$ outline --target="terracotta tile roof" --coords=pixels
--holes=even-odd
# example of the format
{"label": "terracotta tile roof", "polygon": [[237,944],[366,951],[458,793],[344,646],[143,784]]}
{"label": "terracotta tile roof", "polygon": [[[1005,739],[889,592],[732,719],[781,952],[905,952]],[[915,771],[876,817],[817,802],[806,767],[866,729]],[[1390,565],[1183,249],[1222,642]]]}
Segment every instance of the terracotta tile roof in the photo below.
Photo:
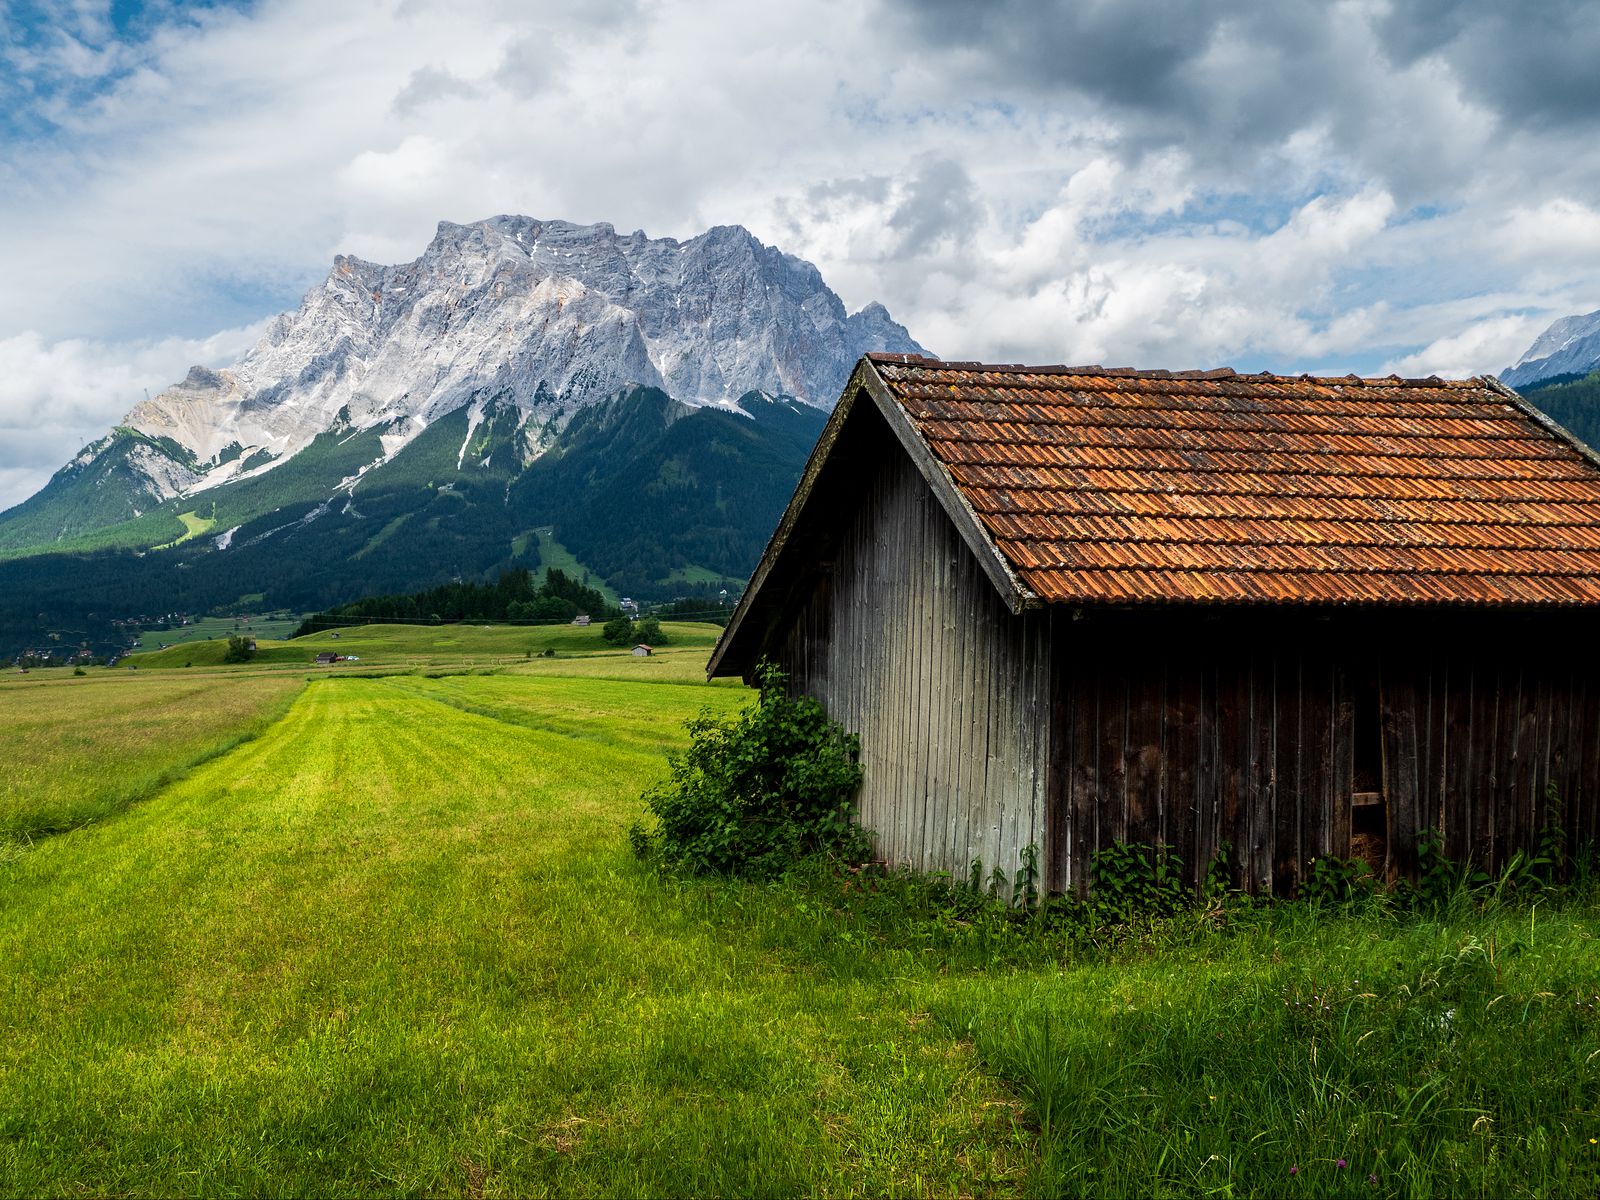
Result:
{"label": "terracotta tile roof", "polygon": [[1042,600],[1054,602],[1271,602],[1514,605],[1600,605],[1600,460],[1495,381],[1337,378],[997,366],[873,354],[874,368],[1020,581]]}

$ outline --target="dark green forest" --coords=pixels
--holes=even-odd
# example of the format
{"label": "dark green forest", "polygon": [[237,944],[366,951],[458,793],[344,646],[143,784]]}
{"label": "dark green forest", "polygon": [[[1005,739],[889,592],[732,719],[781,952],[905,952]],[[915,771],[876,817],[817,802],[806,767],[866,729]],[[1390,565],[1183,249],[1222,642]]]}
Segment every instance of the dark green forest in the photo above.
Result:
{"label": "dark green forest", "polygon": [[447,623],[465,621],[488,621],[522,623],[553,623],[569,621],[580,613],[589,613],[597,624],[620,614],[599,592],[553,568],[540,583],[529,569],[516,569],[502,573],[494,583],[455,582],[412,594],[400,594],[364,598],[305,618],[292,636],[297,637],[328,628],[368,623]]}
{"label": "dark green forest", "polygon": [[1519,393],[1591,448],[1600,447],[1600,371],[1585,376],[1563,375],[1518,389]]}

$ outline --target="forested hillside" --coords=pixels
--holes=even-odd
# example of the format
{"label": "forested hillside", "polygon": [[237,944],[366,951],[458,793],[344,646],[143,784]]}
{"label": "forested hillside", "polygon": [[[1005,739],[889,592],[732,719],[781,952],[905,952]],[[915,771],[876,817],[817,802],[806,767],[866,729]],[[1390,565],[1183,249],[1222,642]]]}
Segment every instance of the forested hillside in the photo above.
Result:
{"label": "forested hillside", "polygon": [[1558,376],[1518,390],[1521,395],[1591,447],[1600,447],[1600,371],[1585,376],[1571,375]]}

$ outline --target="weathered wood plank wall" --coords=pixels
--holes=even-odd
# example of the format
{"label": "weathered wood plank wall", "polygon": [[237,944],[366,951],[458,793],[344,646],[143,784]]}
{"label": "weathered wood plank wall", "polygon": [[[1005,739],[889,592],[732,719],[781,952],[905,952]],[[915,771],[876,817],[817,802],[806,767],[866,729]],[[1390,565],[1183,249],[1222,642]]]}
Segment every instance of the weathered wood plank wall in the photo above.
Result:
{"label": "weathered wood plank wall", "polygon": [[799,689],[820,699],[832,717],[862,738],[861,821],[875,832],[880,857],[965,880],[975,859],[984,871],[1015,871],[1026,846],[1043,848],[1045,784],[1049,735],[1048,614],[1011,616],[912,463],[901,453],[882,458],[819,575],[803,589],[776,656]]}
{"label": "weathered wood plank wall", "polygon": [[1081,890],[1088,882],[1091,855],[1118,840],[1172,844],[1194,883],[1226,840],[1231,844],[1237,882],[1252,892],[1292,893],[1319,855],[1350,856],[1361,704],[1374,705],[1372,761],[1381,763],[1383,870],[1390,878],[1415,873],[1417,836],[1425,829],[1441,830],[1445,854],[1498,869],[1516,849],[1530,849],[1555,794],[1570,846],[1600,837],[1600,665],[1591,651],[1559,658],[1530,652],[1531,641],[1493,623],[1436,629],[1381,613],[1338,622],[1258,617],[1207,627],[1190,622],[1077,622],[1063,609],[1053,623],[1052,743],[1046,879],[1055,890]]}

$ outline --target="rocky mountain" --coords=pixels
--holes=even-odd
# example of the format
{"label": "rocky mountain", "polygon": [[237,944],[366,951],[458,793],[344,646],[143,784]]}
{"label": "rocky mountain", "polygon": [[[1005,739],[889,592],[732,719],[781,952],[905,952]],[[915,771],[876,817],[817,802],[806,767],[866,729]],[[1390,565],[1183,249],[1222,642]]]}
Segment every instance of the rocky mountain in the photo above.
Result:
{"label": "rocky mountain", "polygon": [[184,533],[171,512],[160,529],[141,519],[165,501],[218,502],[241,518],[240,506],[219,499],[232,486],[266,479],[337,429],[341,441],[372,432],[370,454],[331,486],[348,493],[364,473],[393,458],[439,419],[465,409],[470,432],[492,406],[517,413],[514,454],[526,466],[577,411],[630,385],[656,387],[684,404],[726,406],[754,391],[830,408],[855,360],[869,350],[917,351],[917,343],[876,303],[850,315],[813,265],[763,244],[740,226],[721,226],[687,241],[617,234],[613,227],[500,216],[468,225],[442,223],[427,250],[411,264],[383,266],[340,255],[325,282],[309,291],[297,311],[280,316],[244,359],[224,371],[194,367],[186,379],[131,410],[120,428],[79,454],[40,494],[0,517],[0,552],[88,545],[139,545]]}
{"label": "rocky mountain", "polygon": [[1515,364],[1501,373],[1500,378],[1508,385],[1519,389],[1561,376],[1582,377],[1600,368],[1600,311],[1558,319],[1545,330]]}
{"label": "rocky mountain", "polygon": [[324,284],[309,291],[297,312],[281,315],[247,357],[228,371],[192,370],[186,380],[131,411],[124,424],[149,438],[174,442],[189,452],[200,478],[183,486],[190,493],[269,471],[341,420],[356,431],[384,426],[383,457],[390,457],[440,416],[493,398],[525,413],[525,458],[536,454],[549,421],[630,384],[657,387],[684,403],[727,404],[752,391],[789,395],[811,404],[830,407],[855,360],[867,350],[913,348],[916,344],[879,304],[849,315],[813,265],[764,245],[740,226],[720,226],[686,242],[619,234],[611,227],[502,216],[468,225],[441,223],[433,242],[415,262],[387,267],[340,255]]}
{"label": "rocky mountain", "polygon": [[922,350],[879,304],[849,314],[812,265],[764,245],[741,227],[718,227],[685,242],[506,215],[469,225],[444,223],[421,258],[395,267],[340,256],[329,274],[238,363],[221,371],[197,367],[63,467],[39,493],[0,518],[0,622],[90,622],[111,613],[229,605],[311,608],[549,561],[651,596],[742,578],[754,563],[850,370],[863,352]]}

